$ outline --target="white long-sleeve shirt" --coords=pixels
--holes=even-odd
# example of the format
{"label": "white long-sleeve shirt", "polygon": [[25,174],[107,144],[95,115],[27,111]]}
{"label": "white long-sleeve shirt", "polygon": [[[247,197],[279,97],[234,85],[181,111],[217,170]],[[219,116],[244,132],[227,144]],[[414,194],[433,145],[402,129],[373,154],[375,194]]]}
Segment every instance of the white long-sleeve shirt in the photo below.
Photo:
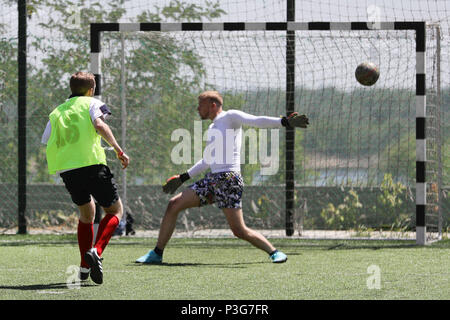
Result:
{"label": "white long-sleeve shirt", "polygon": [[260,128],[282,128],[281,118],[264,116],[255,116],[239,110],[229,110],[220,112],[214,119],[207,132],[207,143],[203,154],[203,158],[196,163],[187,171],[190,177],[197,175],[210,168],[212,173],[225,172],[229,171],[240,172],[241,145],[242,141],[242,125],[245,125]]}

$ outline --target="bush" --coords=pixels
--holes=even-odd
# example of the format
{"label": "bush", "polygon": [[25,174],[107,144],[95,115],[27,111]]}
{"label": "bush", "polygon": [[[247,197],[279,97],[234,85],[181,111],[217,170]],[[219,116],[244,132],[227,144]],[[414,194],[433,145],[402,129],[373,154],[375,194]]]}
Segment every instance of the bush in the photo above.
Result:
{"label": "bush", "polygon": [[361,208],[363,207],[355,190],[350,189],[344,199],[344,203],[340,204],[336,206],[331,203],[328,203],[327,207],[321,211],[321,216],[323,219],[327,228],[337,230],[344,230],[351,229],[358,225],[358,224],[361,219]]}
{"label": "bush", "polygon": [[369,202],[361,201],[357,191],[352,188],[348,191],[341,204],[336,205],[332,203],[328,203],[320,212],[320,216],[326,229],[339,230],[348,230],[352,229],[361,230],[365,229],[368,225],[379,229],[383,229],[399,231],[405,231],[412,228],[411,221],[411,217],[408,213],[407,194],[407,188],[399,182],[395,184],[390,173],[384,175],[380,188],[380,192],[377,196],[375,202]]}

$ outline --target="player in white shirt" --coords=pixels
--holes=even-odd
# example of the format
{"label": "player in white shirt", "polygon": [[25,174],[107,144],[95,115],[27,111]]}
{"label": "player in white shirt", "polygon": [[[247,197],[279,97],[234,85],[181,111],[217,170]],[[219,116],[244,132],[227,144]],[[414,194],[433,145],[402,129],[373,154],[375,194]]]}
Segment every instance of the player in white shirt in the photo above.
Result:
{"label": "player in white shirt", "polygon": [[242,131],[242,125],[265,128],[298,127],[306,128],[309,123],[307,116],[294,113],[287,117],[280,118],[263,116],[254,116],[238,110],[222,110],[223,99],[217,91],[206,91],[199,95],[198,112],[202,120],[213,120],[207,131],[207,142],[203,158],[186,172],[169,178],[163,188],[164,193],[173,193],[187,180],[209,169],[212,171],[206,174],[204,178],[194,183],[182,192],[171,198],[168,205],[161,224],[156,247],[145,255],[137,259],[136,262],[143,263],[161,263],[164,249],[173,234],[179,212],[186,209],[215,203],[224,213],[228,223],[234,235],[239,238],[247,241],[256,247],[268,253],[272,262],[277,263],[285,262],[288,258],[285,254],[278,250],[260,233],[246,226],[243,217],[241,198],[243,191],[243,181],[240,171],[240,158]]}

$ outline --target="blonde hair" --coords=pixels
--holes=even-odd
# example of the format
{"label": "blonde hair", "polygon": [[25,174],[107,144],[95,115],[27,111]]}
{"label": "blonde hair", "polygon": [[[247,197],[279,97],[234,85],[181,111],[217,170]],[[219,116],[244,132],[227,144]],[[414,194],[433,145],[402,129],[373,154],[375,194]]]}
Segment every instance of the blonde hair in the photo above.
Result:
{"label": "blonde hair", "polygon": [[223,99],[219,92],[215,91],[204,91],[197,97],[202,100],[205,99],[211,100],[209,101],[214,102],[220,106],[224,105],[223,104]]}

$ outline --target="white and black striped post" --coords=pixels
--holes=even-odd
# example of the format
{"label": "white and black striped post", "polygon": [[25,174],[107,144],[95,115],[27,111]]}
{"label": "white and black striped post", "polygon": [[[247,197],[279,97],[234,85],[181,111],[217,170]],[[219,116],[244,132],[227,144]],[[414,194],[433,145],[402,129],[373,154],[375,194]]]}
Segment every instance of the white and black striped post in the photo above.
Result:
{"label": "white and black striped post", "polygon": [[314,30],[318,31],[341,30],[410,30],[415,31],[416,51],[416,243],[421,245],[426,243],[426,223],[425,218],[426,196],[426,111],[426,63],[426,22],[379,22],[375,23],[367,22],[301,22],[290,21],[286,22],[234,22],[212,23],[91,23],[91,72],[95,75],[97,86],[95,92],[96,97],[101,98],[101,32],[124,31],[130,32],[135,31],[177,32],[186,31],[303,31]]}
{"label": "white and black striped post", "polygon": [[417,23],[416,34],[416,243],[422,245],[426,244],[426,206],[427,202],[426,167],[427,156],[426,127],[426,24],[424,23]]}

